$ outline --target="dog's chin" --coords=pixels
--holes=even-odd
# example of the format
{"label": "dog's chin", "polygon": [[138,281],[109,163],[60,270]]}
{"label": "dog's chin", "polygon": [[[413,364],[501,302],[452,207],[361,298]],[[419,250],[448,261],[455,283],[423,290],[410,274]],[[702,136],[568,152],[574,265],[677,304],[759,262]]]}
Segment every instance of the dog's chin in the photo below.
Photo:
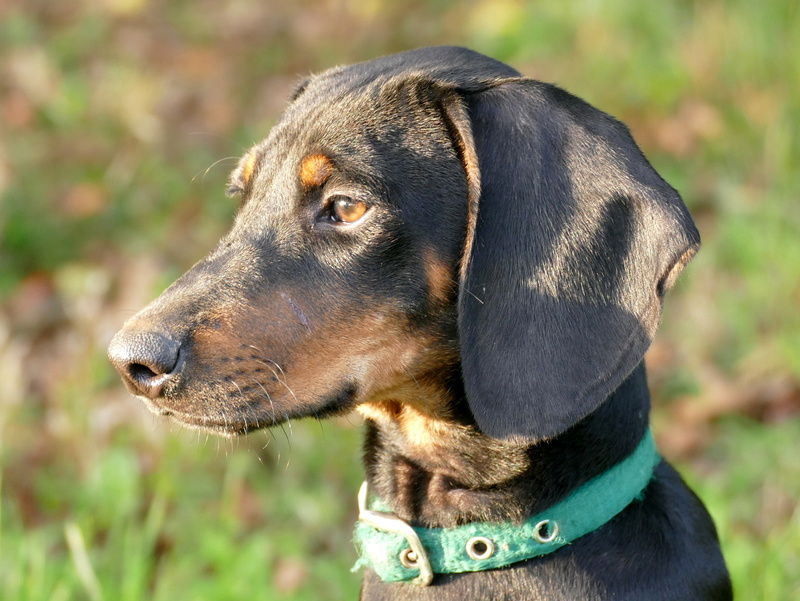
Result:
{"label": "dog's chin", "polygon": [[173,413],[168,412],[161,414],[168,417],[180,425],[189,429],[201,431],[223,437],[229,438],[233,438],[245,435],[255,430],[260,429],[269,425],[260,425],[256,423],[249,423],[221,422],[217,417],[200,416],[178,413]]}
{"label": "dog's chin", "polygon": [[271,426],[274,423],[263,423],[255,420],[249,421],[227,418],[214,415],[209,415],[189,413],[160,405],[147,397],[137,397],[142,400],[149,410],[160,417],[166,417],[186,428],[201,431],[223,437],[232,438],[245,435],[255,430]]}
{"label": "dog's chin", "polygon": [[[351,383],[346,383],[333,393],[307,405],[299,403],[295,406],[282,411],[277,420],[271,407],[260,410],[251,409],[245,413],[240,413],[234,406],[222,411],[205,413],[190,411],[172,405],[176,400],[153,399],[143,396],[137,396],[151,412],[161,417],[167,417],[184,427],[230,438],[244,435],[257,430],[272,427],[293,419],[312,417],[319,419],[345,414],[352,410],[355,406],[356,386]],[[188,405],[190,409],[194,404],[177,401],[180,406]],[[196,405],[203,406],[203,402]]]}

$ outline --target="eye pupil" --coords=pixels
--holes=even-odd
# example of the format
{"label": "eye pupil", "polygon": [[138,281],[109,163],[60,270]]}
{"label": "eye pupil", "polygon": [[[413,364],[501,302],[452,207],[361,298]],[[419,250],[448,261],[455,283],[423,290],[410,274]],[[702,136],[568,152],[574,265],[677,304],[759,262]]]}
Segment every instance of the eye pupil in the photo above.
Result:
{"label": "eye pupil", "polygon": [[344,196],[337,196],[333,201],[331,205],[331,220],[335,222],[346,223],[353,223],[359,220],[366,212],[368,207],[366,203]]}

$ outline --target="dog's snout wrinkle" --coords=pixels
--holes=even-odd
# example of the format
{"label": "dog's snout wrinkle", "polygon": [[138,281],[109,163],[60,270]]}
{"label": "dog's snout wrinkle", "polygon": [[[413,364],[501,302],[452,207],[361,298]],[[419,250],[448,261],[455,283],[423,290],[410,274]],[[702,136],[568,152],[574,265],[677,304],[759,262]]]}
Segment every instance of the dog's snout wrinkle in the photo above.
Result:
{"label": "dog's snout wrinkle", "polygon": [[123,328],[113,339],[108,350],[108,355],[112,363],[122,377],[123,381],[132,393],[154,399],[162,396],[165,384],[178,372],[181,346],[179,342],[163,334],[155,332],[129,332]]}

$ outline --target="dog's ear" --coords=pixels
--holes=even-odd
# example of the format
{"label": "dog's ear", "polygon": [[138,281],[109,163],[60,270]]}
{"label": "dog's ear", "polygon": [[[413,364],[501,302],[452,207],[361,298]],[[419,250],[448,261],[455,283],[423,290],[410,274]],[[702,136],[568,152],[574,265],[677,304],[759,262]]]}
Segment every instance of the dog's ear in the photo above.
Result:
{"label": "dog's ear", "polygon": [[619,386],[643,358],[660,320],[663,296],[699,246],[699,235],[678,193],[657,175],[622,124],[556,87],[516,77],[477,91],[453,94],[442,104],[466,171],[470,190],[468,233],[461,270],[459,309],[459,328],[464,383],[469,405],[481,430],[492,437],[530,441],[555,436],[592,412]]}

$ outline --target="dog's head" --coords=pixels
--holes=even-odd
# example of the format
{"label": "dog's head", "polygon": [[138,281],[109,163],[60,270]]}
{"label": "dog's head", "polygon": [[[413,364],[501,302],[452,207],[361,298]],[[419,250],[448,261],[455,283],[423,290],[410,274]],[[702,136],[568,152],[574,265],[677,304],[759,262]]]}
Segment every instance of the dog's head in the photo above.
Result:
{"label": "dog's head", "polygon": [[235,435],[291,418],[344,411],[361,404],[387,401],[416,404],[420,411],[448,412],[442,404],[425,400],[464,394],[478,428],[490,437],[530,439],[554,436],[594,410],[639,364],[657,328],[664,294],[696,249],[700,239],[680,198],[652,169],[622,124],[558,88],[527,79],[501,63],[461,48],[428,48],[328,71],[303,82],[270,136],[247,153],[231,177],[231,193],[240,197],[241,207],[231,231],[210,254],[125,325],[112,342],[108,353],[131,391],[145,398],[153,409],[190,425]]}

